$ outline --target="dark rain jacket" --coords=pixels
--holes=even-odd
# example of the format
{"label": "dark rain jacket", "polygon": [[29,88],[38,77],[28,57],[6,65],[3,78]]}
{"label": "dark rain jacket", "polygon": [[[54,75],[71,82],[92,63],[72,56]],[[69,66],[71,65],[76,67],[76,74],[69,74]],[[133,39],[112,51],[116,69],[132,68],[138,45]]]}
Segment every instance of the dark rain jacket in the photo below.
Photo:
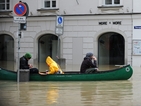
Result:
{"label": "dark rain jacket", "polygon": [[28,61],[25,56],[24,56],[20,58],[20,69],[29,69]]}
{"label": "dark rain jacket", "polygon": [[87,57],[85,57],[81,65],[80,69],[80,73],[85,73],[86,70],[90,68],[98,68],[97,65],[96,60],[94,60],[93,64],[91,58]]}

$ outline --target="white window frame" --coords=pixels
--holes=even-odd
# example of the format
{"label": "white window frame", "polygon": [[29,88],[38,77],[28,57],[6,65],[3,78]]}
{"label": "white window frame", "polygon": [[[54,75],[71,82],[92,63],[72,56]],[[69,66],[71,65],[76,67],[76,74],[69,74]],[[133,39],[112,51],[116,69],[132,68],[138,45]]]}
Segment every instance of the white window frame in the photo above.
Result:
{"label": "white window frame", "polygon": [[[5,2],[4,3],[0,3],[0,4],[4,4],[5,5],[5,9],[0,9],[0,10],[4,11],[5,10],[10,10],[10,8],[11,0],[9,0],[9,3],[7,3],[7,0],[5,0]],[[9,4],[9,9],[7,9],[7,4]]]}
{"label": "white window frame", "polygon": [[[43,8],[52,9],[53,8],[57,8],[57,0],[43,0]],[[50,1],[50,7],[45,7],[45,1]],[[52,7],[52,1],[56,1],[56,7]]]}
{"label": "white window frame", "polygon": [[118,0],[121,2],[118,4],[114,4],[114,0],[112,0],[112,4],[106,4],[106,0],[103,0],[103,5],[106,6],[117,6],[121,5],[122,0]]}

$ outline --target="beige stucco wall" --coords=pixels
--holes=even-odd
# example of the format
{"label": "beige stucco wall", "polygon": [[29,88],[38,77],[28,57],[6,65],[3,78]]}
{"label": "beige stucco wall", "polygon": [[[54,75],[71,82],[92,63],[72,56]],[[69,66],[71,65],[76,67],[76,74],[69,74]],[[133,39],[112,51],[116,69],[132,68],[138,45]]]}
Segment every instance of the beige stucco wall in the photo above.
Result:
{"label": "beige stucco wall", "polygon": [[[57,8],[59,8],[59,11],[58,9],[57,14],[63,15],[66,14],[96,14],[119,13],[131,13],[134,6],[134,8],[135,12],[139,12],[141,10],[138,8],[136,8],[140,6],[138,5],[140,1],[138,0],[128,0],[128,2],[125,0],[121,0],[121,5],[119,5],[123,7],[117,8],[97,8],[103,6],[104,0],[88,0],[90,1],[84,0],[56,0],[57,2]],[[46,11],[42,12],[44,11],[40,12],[36,10],[39,9],[45,8],[42,6],[44,6],[43,1],[45,0],[26,0],[22,1],[28,3],[30,11],[29,10],[29,15],[32,16],[42,15],[53,14],[52,12],[48,12]],[[15,5],[15,4],[19,2],[19,0],[11,0],[11,2],[10,9],[13,10],[13,9]],[[14,13],[11,14],[15,15]]]}
{"label": "beige stucco wall", "polygon": [[[86,53],[88,51],[94,52],[95,55],[98,56],[98,51],[97,53],[98,45],[98,37],[104,33],[109,32],[116,32],[120,34],[124,37],[125,41],[125,63],[127,64],[131,64],[135,65],[135,63],[140,61],[136,57],[132,56],[132,39],[134,39],[133,28],[133,20],[136,20],[137,18],[130,14],[125,14],[134,12],[135,13],[140,12],[141,9],[139,5],[140,0],[129,0],[128,2],[125,0],[121,0],[121,5],[124,7],[116,8],[98,8],[98,6],[102,7],[103,1],[103,0],[96,1],[94,0],[88,0],[90,1],[82,0],[57,0],[57,5],[58,11],[37,11],[37,9],[39,9],[43,8],[43,0],[24,0],[24,2],[28,3],[29,7],[29,16],[27,19],[27,31],[23,31],[23,36],[21,39],[21,44],[20,55],[22,55],[27,51],[31,52],[33,56],[33,60],[30,61],[36,65],[37,65],[38,57],[38,48],[37,44],[39,37],[43,35],[44,34],[50,33],[55,34],[55,28],[56,16],[57,14],[65,16],[64,17],[64,34],[60,37],[61,41],[61,57],[67,59],[67,64],[79,64]],[[3,34],[8,34],[14,38],[15,42],[15,59],[16,61],[17,53],[17,38],[18,24],[14,23],[13,22],[13,18],[11,17],[16,16],[12,11],[8,16],[10,18],[6,18],[7,16],[1,16],[0,14],[0,33]],[[19,2],[19,0],[11,0],[11,2],[10,9],[13,11],[13,8],[15,4]],[[120,25],[116,25],[110,24],[114,21],[120,21],[123,23]],[[105,20],[108,24],[106,25],[99,25],[98,22],[105,22]],[[103,14],[108,14],[106,15],[101,15]],[[117,15],[113,15],[113,13],[115,14]],[[139,19],[139,21],[137,23],[141,21]],[[78,50],[79,52],[75,51]],[[77,57],[78,59],[75,58]],[[140,65],[139,63],[138,66]]]}
{"label": "beige stucco wall", "polygon": [[[89,16],[64,16],[64,34],[60,36],[61,42],[61,57],[66,59],[67,64],[80,64],[83,58],[87,52],[92,52],[95,54],[94,55],[98,56],[98,37],[104,33],[109,32],[115,32],[120,34],[124,37],[125,41],[125,63],[127,64],[131,64],[131,51],[132,31],[132,22],[131,17],[130,15],[126,15],[116,16],[118,15],[91,16],[87,15]],[[20,54],[21,56],[27,51],[32,53],[33,57],[33,61],[32,59],[31,62],[37,65],[38,57],[38,41],[39,37],[43,35],[48,33],[55,34],[55,28],[56,16],[51,16],[53,17],[28,17],[27,20],[27,31],[23,31],[23,36],[20,41],[21,42],[20,47],[21,45]],[[13,19],[9,18],[4,22],[4,20],[0,21],[2,29],[0,29],[1,33],[3,31],[11,33],[10,35],[14,36],[15,38],[15,55],[17,52],[17,34],[18,24],[10,22]],[[110,24],[114,21],[122,21],[122,25],[116,25]],[[106,25],[99,25],[98,22],[105,22],[105,21],[109,23]],[[2,27],[5,26],[5,28]]]}
{"label": "beige stucco wall", "polygon": [[[133,40],[138,41],[138,39],[141,43],[141,29],[134,29],[134,26],[141,26],[140,21],[141,23],[141,15],[134,15],[133,18],[134,18],[133,23],[133,39],[131,40],[135,41]],[[132,53],[133,55],[132,58],[132,65],[137,67],[141,67],[141,60],[140,62],[141,58],[141,55],[137,55],[133,54],[133,53],[134,51]],[[141,52],[141,47],[139,47],[139,51]],[[132,45],[132,47],[133,47],[133,46]],[[132,49],[133,51],[133,48]],[[138,52],[137,51],[137,53],[138,53]]]}

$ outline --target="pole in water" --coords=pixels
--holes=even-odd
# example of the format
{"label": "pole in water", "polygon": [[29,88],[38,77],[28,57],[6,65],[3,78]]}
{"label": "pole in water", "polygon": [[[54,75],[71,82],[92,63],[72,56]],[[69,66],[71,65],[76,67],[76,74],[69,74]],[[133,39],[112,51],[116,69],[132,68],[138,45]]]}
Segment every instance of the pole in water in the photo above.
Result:
{"label": "pole in water", "polygon": [[17,81],[19,84],[20,71],[19,73],[20,69],[20,53],[19,55],[20,49],[20,42],[21,34],[20,25],[19,23],[18,36],[18,61],[16,62],[18,62],[17,66],[18,64],[17,68],[18,66],[17,75]]}
{"label": "pole in water", "polygon": [[57,56],[56,56],[59,60],[60,56],[60,52],[59,47],[60,49],[59,41],[60,39],[59,38],[60,36],[58,34],[58,38],[57,51]]}

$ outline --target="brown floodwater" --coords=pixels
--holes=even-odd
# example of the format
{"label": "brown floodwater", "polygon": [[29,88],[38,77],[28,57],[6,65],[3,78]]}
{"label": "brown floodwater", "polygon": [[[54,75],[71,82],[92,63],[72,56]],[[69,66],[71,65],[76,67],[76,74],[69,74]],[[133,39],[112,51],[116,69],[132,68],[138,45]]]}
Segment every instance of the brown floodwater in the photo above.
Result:
{"label": "brown floodwater", "polygon": [[0,81],[0,106],[140,106],[141,104],[141,75],[141,68],[133,67],[134,70],[133,75],[129,80],[119,81],[89,81],[85,82],[81,81],[73,82],[53,82],[49,81],[43,82],[22,82],[20,83],[8,81]]}

